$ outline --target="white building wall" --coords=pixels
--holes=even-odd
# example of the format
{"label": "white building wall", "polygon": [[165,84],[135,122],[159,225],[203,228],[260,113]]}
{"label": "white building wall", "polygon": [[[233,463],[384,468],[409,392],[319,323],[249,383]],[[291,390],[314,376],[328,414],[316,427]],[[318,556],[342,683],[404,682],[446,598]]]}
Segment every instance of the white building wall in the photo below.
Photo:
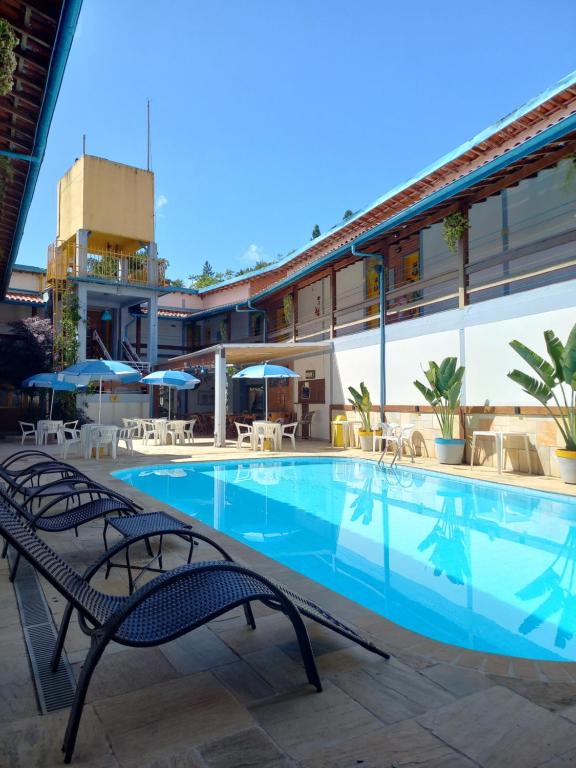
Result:
{"label": "white building wall", "polygon": [[[563,283],[496,299],[460,309],[390,325],[386,329],[386,380],[388,405],[418,404],[425,402],[413,385],[414,378],[423,378],[422,369],[431,360],[439,361],[448,356],[455,356],[467,367],[463,401],[466,405],[535,405],[534,401],[505,375],[515,367],[526,369],[521,359],[509,346],[509,342],[516,338],[545,355],[543,332],[552,328],[563,341],[576,321],[576,280]],[[380,381],[379,352],[380,330],[376,329],[334,340],[332,401],[335,405],[347,403],[348,385],[356,386],[363,380],[369,389],[374,404],[379,404]]]}

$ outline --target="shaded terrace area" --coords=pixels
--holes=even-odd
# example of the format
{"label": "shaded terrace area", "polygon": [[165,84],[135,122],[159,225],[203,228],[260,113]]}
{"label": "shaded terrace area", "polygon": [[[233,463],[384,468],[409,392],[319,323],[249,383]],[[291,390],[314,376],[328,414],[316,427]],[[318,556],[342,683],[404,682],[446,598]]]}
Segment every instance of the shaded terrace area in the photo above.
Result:
{"label": "shaded terrace area", "polygon": [[[227,414],[234,419],[234,398],[230,397],[230,384],[227,373],[231,370],[237,370],[254,363],[273,362],[293,364],[294,361],[321,354],[332,354],[332,342],[326,341],[313,343],[287,343],[259,344],[255,343],[245,344],[240,343],[220,344],[189,354],[173,358],[158,366],[161,369],[196,370],[198,366],[205,366],[208,371],[213,372],[214,398],[213,402],[214,424],[214,446],[223,447],[226,443]],[[278,403],[280,410],[291,415],[298,398],[292,389],[292,384],[288,383]],[[263,403],[256,401],[253,408],[266,417],[260,409]],[[261,389],[264,382],[253,382]],[[237,413],[238,418],[242,420],[243,413]]]}

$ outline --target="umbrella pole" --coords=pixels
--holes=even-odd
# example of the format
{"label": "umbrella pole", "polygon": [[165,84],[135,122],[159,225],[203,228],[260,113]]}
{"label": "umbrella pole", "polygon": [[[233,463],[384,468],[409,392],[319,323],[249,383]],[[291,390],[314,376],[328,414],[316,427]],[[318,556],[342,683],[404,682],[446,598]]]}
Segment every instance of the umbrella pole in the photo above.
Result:
{"label": "umbrella pole", "polygon": [[54,398],[54,394],[55,390],[53,389],[52,388],[51,396],[50,411],[49,420],[52,420],[52,415]]}
{"label": "umbrella pole", "polygon": [[100,378],[99,383],[99,398],[98,419],[98,425],[102,424],[101,423],[101,415],[102,393],[102,378]]}
{"label": "umbrella pole", "polygon": [[171,389],[172,388],[168,387],[168,420],[170,420],[171,414]]}
{"label": "umbrella pole", "polygon": [[268,389],[267,378],[264,379],[265,383],[265,407],[264,420],[267,421],[268,419]]}

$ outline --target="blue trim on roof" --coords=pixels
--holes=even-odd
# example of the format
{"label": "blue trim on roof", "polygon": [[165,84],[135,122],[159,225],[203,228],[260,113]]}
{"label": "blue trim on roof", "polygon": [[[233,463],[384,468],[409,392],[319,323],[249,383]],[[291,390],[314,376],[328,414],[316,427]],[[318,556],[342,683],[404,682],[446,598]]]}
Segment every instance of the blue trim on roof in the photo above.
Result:
{"label": "blue trim on roof", "polygon": [[[284,266],[307,251],[313,244],[321,242],[329,236],[342,229],[385,202],[467,152],[542,104],[567,88],[576,84],[576,69],[563,78],[470,139],[466,141],[434,162],[406,181],[397,185],[366,207],[360,210],[351,217],[335,226],[282,259],[269,266],[245,275],[227,280],[210,287],[199,289],[198,293],[201,295],[207,292],[228,287],[248,278],[257,277]],[[356,244],[361,243],[359,239],[352,241]],[[372,228],[369,233],[374,233]]]}
{"label": "blue trim on roof", "polygon": [[29,272],[34,273],[42,274],[46,274],[46,268],[38,267],[30,265],[25,265],[17,263],[13,265],[13,271]]}
{"label": "blue trim on roof", "polygon": [[16,260],[40,170],[44,158],[48,136],[63,77],[82,5],[82,0],[64,0],[50,62],[42,104],[37,122],[33,149],[31,153],[38,161],[30,164],[21,202],[9,257],[3,274],[0,278],[0,297],[4,296],[8,286],[12,270]]}
{"label": "blue trim on roof", "polygon": [[178,287],[164,286],[164,293],[182,293],[194,295],[198,295],[199,289],[192,288]]}

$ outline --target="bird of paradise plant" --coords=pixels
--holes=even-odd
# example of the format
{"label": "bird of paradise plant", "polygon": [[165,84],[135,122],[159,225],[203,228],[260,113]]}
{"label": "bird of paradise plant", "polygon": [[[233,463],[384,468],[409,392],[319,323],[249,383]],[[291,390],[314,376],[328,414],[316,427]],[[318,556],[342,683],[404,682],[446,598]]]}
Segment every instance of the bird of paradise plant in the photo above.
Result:
{"label": "bird of paradise plant", "polygon": [[[522,387],[525,392],[533,397],[544,406],[556,423],[563,437],[567,451],[576,451],[576,323],[572,329],[564,345],[552,330],[545,331],[544,336],[546,347],[550,361],[545,359],[518,340],[511,341],[510,345],[531,368],[537,374],[537,378],[517,369],[508,373],[508,377]],[[550,406],[551,401],[556,405],[557,413],[553,412]]]}

